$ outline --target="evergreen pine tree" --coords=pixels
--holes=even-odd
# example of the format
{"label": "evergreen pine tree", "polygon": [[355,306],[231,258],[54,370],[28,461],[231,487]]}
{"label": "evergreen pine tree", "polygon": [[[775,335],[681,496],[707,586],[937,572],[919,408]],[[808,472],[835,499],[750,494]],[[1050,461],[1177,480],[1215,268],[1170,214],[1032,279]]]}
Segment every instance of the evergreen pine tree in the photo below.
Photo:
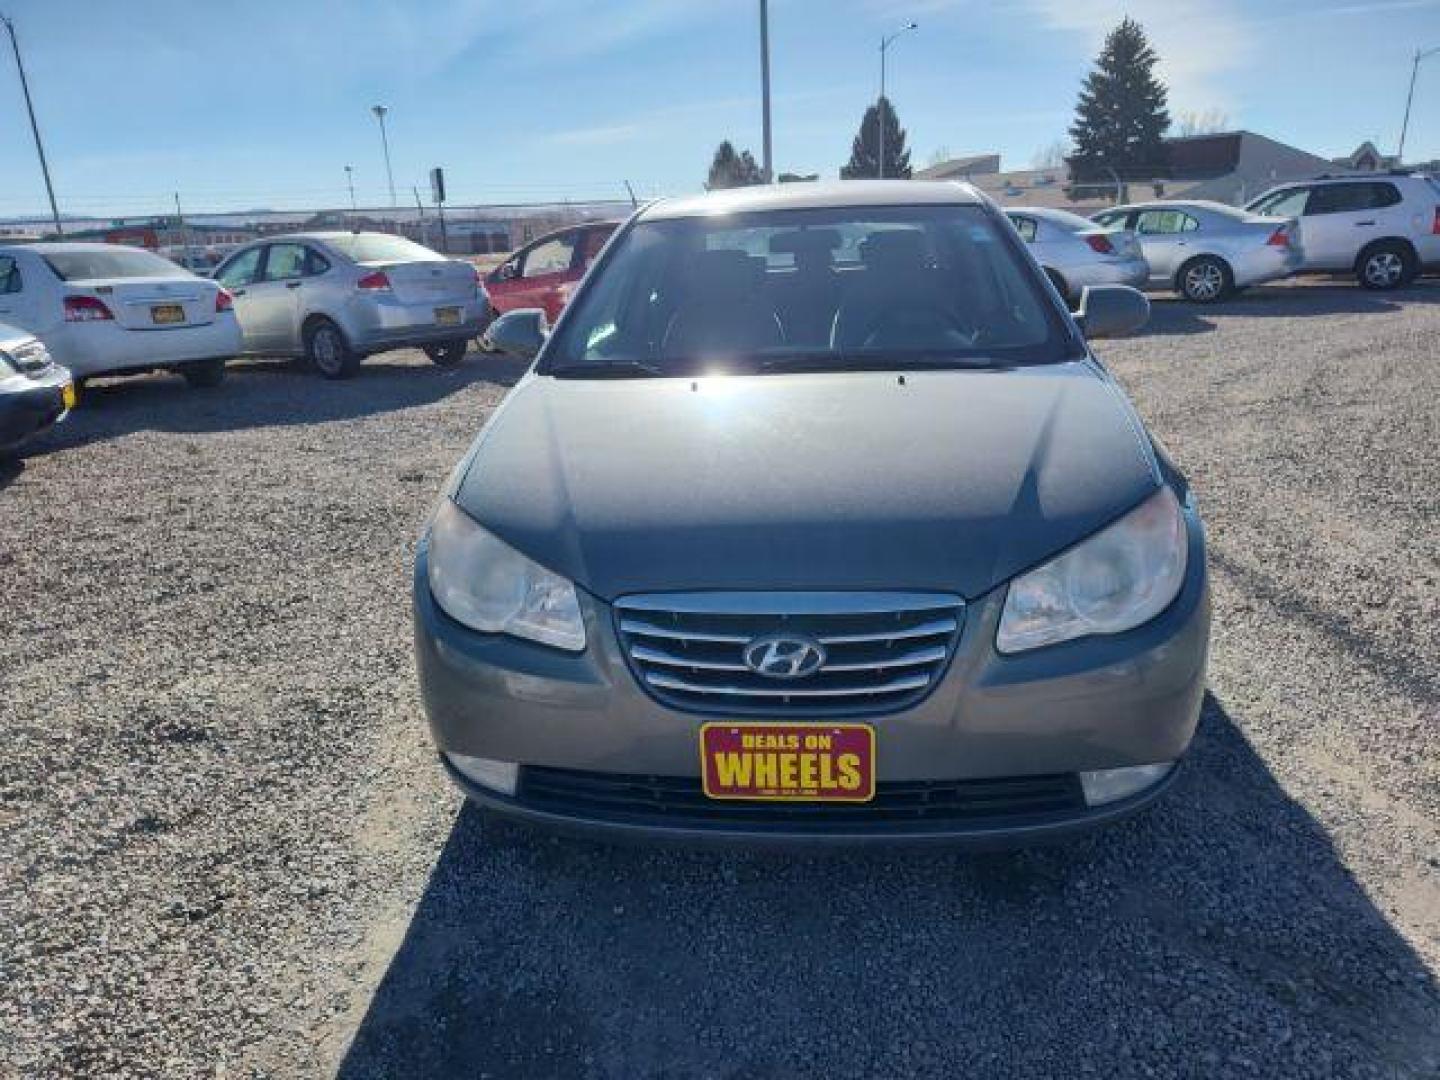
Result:
{"label": "evergreen pine tree", "polygon": [[749,151],[737,152],[730,140],[724,140],[718,146],[711,163],[706,184],[707,191],[760,184],[764,182],[762,170]]}
{"label": "evergreen pine tree", "polygon": [[899,124],[897,116],[888,98],[881,98],[878,103],[867,108],[853,142],[850,160],[840,171],[842,179],[873,178],[880,176],[880,135],[879,118],[883,112],[885,155],[884,177],[909,179],[912,174],[909,151],[906,145],[906,132]]}
{"label": "evergreen pine tree", "polygon": [[1087,77],[1077,102],[1076,119],[1069,131],[1075,150],[1069,158],[1073,182],[1111,182],[1111,169],[1123,180],[1146,180],[1165,175],[1167,167],[1163,136],[1169,124],[1166,87],[1153,74],[1158,59],[1139,24],[1127,16],[1108,36],[1093,71]]}

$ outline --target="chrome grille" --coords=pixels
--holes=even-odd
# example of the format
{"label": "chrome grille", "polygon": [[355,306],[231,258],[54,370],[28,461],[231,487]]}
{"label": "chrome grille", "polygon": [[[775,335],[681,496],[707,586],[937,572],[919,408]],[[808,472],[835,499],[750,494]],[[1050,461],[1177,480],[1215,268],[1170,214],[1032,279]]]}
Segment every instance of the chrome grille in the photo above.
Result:
{"label": "chrome grille", "polygon": [[[735,593],[652,594],[623,598],[615,604],[621,642],[635,676],[650,693],[665,704],[689,710],[734,715],[826,715],[886,711],[914,704],[940,680],[963,624],[964,602],[958,595],[925,593]],[[818,643],[824,651],[824,662],[813,674],[785,679],[758,673],[744,659],[747,645],[776,635]]]}

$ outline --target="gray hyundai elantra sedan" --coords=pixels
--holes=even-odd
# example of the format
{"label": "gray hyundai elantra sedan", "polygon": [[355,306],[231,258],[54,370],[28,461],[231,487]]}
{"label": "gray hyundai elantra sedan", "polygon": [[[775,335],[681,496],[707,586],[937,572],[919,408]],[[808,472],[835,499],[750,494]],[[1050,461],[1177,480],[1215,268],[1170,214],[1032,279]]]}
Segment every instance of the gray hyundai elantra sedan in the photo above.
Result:
{"label": "gray hyundai elantra sedan", "polygon": [[420,541],[413,586],[418,668],[429,725],[444,768],[487,811],[542,825],[612,835],[750,844],[939,842],[1008,846],[1112,822],[1148,804],[1172,783],[1197,725],[1210,622],[1203,531],[1188,487],[1086,342],[1139,327],[1149,309],[1128,287],[1091,288],[1072,315],[996,207],[971,187],[949,183],[859,182],[761,187],[658,202],[639,211],[614,235],[552,331],[538,311],[513,311],[491,326],[492,345],[534,361],[454,471]]}

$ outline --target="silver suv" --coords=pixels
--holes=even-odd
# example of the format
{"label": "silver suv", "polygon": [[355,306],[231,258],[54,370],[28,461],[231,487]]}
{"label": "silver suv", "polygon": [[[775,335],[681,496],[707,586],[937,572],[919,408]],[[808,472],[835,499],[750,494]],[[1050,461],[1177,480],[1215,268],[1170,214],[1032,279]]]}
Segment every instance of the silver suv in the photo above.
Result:
{"label": "silver suv", "polygon": [[1304,258],[1301,272],[1352,272],[1363,287],[1380,290],[1394,289],[1410,283],[1423,269],[1440,268],[1440,181],[1422,174],[1372,174],[1338,177],[1322,177],[1312,181],[1288,184],[1272,189],[1250,203],[1246,208],[1254,213],[1295,218],[1299,222]]}

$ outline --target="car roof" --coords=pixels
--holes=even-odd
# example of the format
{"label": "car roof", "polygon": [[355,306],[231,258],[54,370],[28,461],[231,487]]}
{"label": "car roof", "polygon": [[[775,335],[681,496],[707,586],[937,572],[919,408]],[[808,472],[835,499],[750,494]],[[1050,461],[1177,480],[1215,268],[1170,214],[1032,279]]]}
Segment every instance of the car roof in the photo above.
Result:
{"label": "car roof", "polygon": [[820,209],[874,206],[941,205],[952,204],[981,205],[989,200],[971,185],[949,181],[877,180],[842,181],[757,185],[661,200],[647,206],[639,212],[642,220],[654,220],[795,209]]}
{"label": "car roof", "polygon": [[1229,215],[1236,213],[1240,208],[1212,200],[1154,200],[1120,205],[1095,212],[1130,211],[1156,209],[1189,209],[1223,213]]}
{"label": "car roof", "polygon": [[11,246],[36,252],[40,254],[73,252],[78,253],[111,252],[118,250],[145,251],[150,254],[157,254],[138,245],[116,244],[96,242],[45,241]]}
{"label": "car roof", "polygon": [[1031,217],[1052,222],[1069,224],[1079,220],[1094,226],[1094,222],[1080,213],[1062,208],[1017,206],[1002,208],[1004,213]]}

